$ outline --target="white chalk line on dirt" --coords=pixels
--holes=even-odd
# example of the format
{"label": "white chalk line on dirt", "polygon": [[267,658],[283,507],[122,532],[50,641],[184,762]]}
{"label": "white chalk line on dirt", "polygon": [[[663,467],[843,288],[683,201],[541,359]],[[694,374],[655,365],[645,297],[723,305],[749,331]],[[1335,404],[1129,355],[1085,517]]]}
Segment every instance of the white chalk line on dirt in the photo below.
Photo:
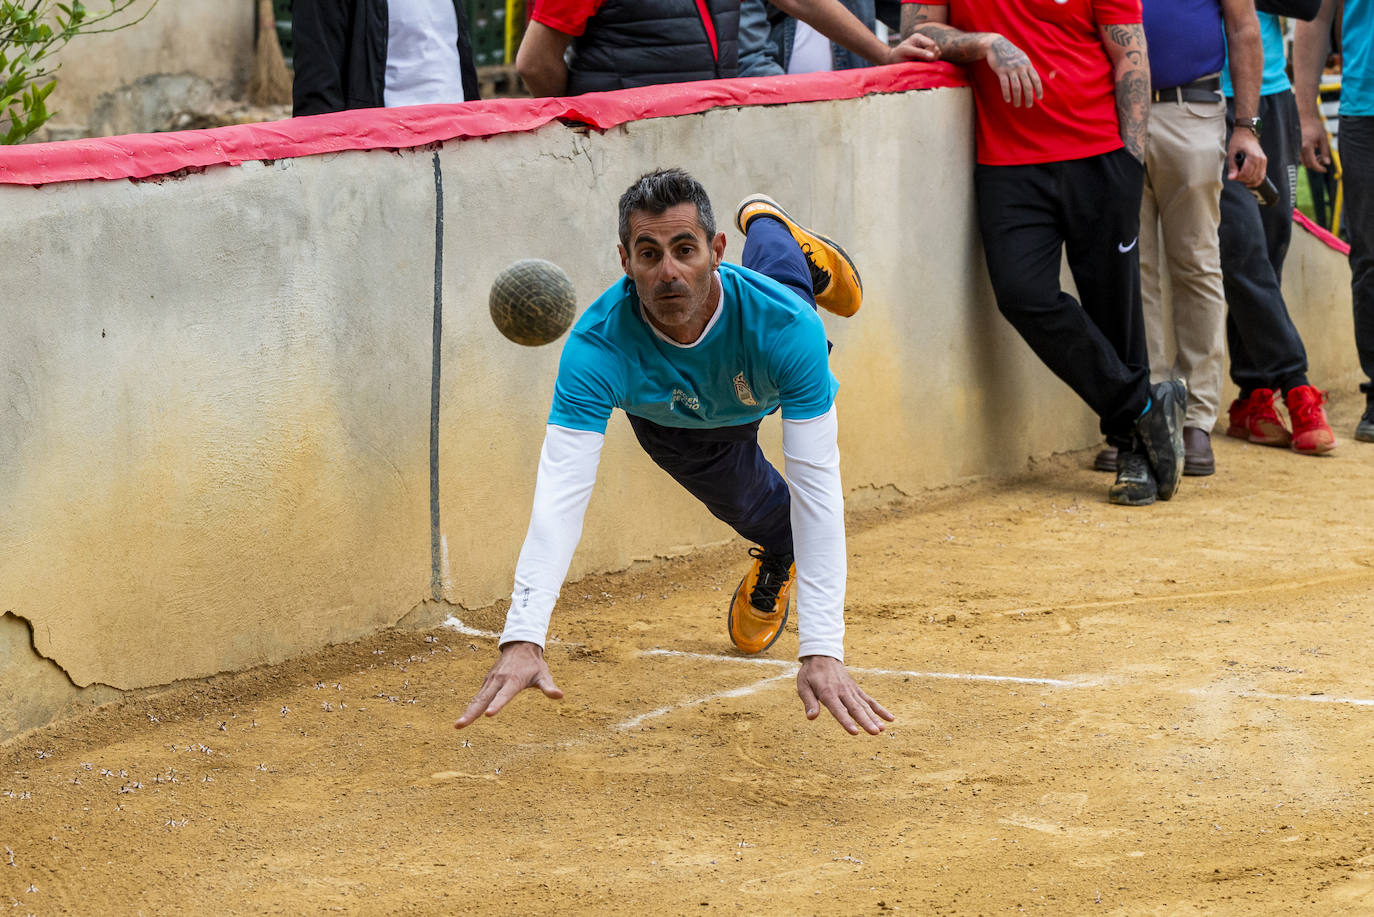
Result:
{"label": "white chalk line on dirt", "polygon": [[673,712],[704,704],[716,700],[748,696],[755,693],[771,684],[792,678],[798,666],[790,663],[790,670],[745,686],[691,699],[675,704],[662,707],[636,716],[619,724],[614,728],[618,731],[627,731],[640,725],[645,721],[663,716]]}
{"label": "white chalk line on dirt", "polygon": [[[1235,691],[1234,696],[1251,699],[1282,701],[1288,701],[1374,707],[1374,699],[1356,698],[1321,694],[1289,695],[1266,692],[1250,691]],[[1215,689],[1195,689],[1184,692],[1201,696],[1217,694],[1222,692]]]}
{"label": "white chalk line on dirt", "polygon": [[1374,571],[1364,569],[1343,574],[1303,580],[1283,581],[1241,589],[1203,591],[1187,593],[1138,595],[1125,598],[1063,605],[1017,608],[997,613],[1003,616],[1093,610],[1151,603],[1162,605],[1172,602],[1189,601],[1200,599],[1243,597],[1267,592],[1286,591],[1340,583],[1373,577]]}
{"label": "white chalk line on dirt", "polygon": [[[618,732],[632,729],[649,720],[715,700],[747,696],[755,693],[771,684],[794,676],[799,667],[795,662],[765,658],[729,656],[652,648],[639,654],[648,657],[667,657],[787,669],[780,674],[743,687],[691,699],[650,711],[627,720],[615,727]],[[1045,678],[966,673],[930,672],[859,667],[850,667],[851,672],[878,677],[898,677],[934,680],[953,680],[983,683],[1018,684],[1065,688],[1084,688],[1099,687],[1121,681],[1098,676],[1085,676],[1069,679]],[[1374,707],[1374,699],[1315,694],[1295,695],[1250,691],[1237,691],[1234,696],[1250,699]],[[489,639],[499,639],[499,634],[470,627],[455,616],[448,616],[443,626],[465,635]],[[1218,689],[1171,689],[1190,695],[1201,696],[1219,693]],[[1322,581],[1335,581],[1354,578],[1347,576]],[[1218,595],[1231,593],[1208,593]]]}
{"label": "white chalk line on dirt", "polygon": [[472,628],[465,624],[455,616],[451,615],[443,622],[442,626],[455,631],[461,634],[489,639],[500,639],[498,633]]}
{"label": "white chalk line on dirt", "polygon": [[[1083,687],[1098,684],[1099,679],[1063,679],[964,673],[928,672],[857,667],[849,667],[849,671],[860,674],[887,677],[897,677],[1037,685],[1060,687]],[[643,651],[641,656],[665,656],[710,661],[796,667],[794,663],[779,660],[748,658],[658,649]]]}
{"label": "white chalk line on dirt", "polygon": [[[1144,683],[1103,676],[1082,676],[1066,679],[962,673],[928,672],[858,667],[850,667],[850,672],[881,677],[896,677],[1035,685],[1065,688],[1089,688]],[[789,668],[793,674],[798,667],[794,663],[783,660],[719,655],[660,649],[641,651],[640,656],[682,658],[705,661]],[[1339,704],[1374,708],[1374,699],[1315,694],[1296,695],[1242,690],[1229,692],[1235,696],[1248,699]],[[1200,689],[1164,688],[1167,692],[1203,696],[1227,692],[1226,688],[1220,686]],[[664,708],[653,715],[660,715],[674,708]],[[748,693],[767,683],[762,682],[752,688]],[[682,706],[700,703],[695,700]]]}
{"label": "white chalk line on dirt", "polygon": [[[455,616],[450,615],[441,626],[464,635],[493,640],[498,640],[501,635],[495,632],[477,629],[467,625]],[[580,647],[584,644],[561,641],[556,637],[548,639],[547,643],[573,647]]]}

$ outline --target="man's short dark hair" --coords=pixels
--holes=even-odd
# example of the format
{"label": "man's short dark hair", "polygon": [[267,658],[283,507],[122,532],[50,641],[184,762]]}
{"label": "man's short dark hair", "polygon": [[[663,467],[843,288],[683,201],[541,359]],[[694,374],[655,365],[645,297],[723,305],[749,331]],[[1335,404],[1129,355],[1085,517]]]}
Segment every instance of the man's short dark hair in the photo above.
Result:
{"label": "man's short dark hair", "polygon": [[703,186],[684,170],[677,168],[655,170],[643,175],[623,193],[619,202],[619,235],[622,246],[630,248],[630,215],[636,211],[645,211],[657,215],[678,204],[689,203],[695,205],[700,228],[705,232],[708,243],[716,236],[716,227],[710,201]]}

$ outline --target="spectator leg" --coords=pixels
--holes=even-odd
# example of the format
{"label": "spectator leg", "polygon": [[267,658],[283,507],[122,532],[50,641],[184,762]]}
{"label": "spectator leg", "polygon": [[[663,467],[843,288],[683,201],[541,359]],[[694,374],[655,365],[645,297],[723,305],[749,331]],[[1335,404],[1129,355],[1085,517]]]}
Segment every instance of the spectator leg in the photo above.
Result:
{"label": "spectator leg", "polygon": [[[1185,425],[1210,432],[1219,414],[1224,368],[1225,303],[1218,242],[1219,204],[1225,157],[1225,104],[1219,101],[1210,103],[1163,102],[1152,105],[1146,167],[1161,230],[1163,257],[1157,263],[1159,270],[1168,270],[1172,307],[1172,329],[1177,348],[1175,366],[1189,388]],[[1151,359],[1164,345],[1164,341],[1150,340]],[[1164,326],[1157,310],[1154,319],[1147,318],[1147,327]],[[1142,235],[1149,235],[1152,227],[1142,226]],[[1161,367],[1152,367],[1157,379]],[[1151,283],[1147,272],[1142,284]]]}
{"label": "spectator leg", "polygon": [[[1139,164],[1127,164],[1111,155],[1073,162],[1025,166],[976,166],[975,175],[978,215],[987,266],[999,309],[1041,360],[1097,413],[1109,444],[1129,449],[1135,420],[1148,406],[1148,369],[1139,325],[1138,272],[1135,247],[1122,254],[1117,245],[1134,239],[1138,218],[1140,177]],[[1059,279],[1066,232],[1071,228],[1078,243],[1069,257],[1081,290],[1087,289],[1083,305],[1061,289]],[[1085,241],[1095,234],[1098,242],[1091,252]]]}
{"label": "spectator leg", "polygon": [[1374,116],[1351,117],[1344,116],[1340,118],[1339,139],[1345,196],[1345,221],[1349,231],[1355,339],[1360,365],[1366,379],[1360,388],[1374,402],[1374,344]]}
{"label": "spectator leg", "polygon": [[1276,276],[1281,284],[1283,268],[1292,235],[1292,213],[1296,203],[1298,172],[1301,152],[1301,130],[1295,98],[1290,89],[1283,92],[1261,97],[1259,111],[1264,127],[1260,143],[1269,159],[1267,173],[1279,191],[1279,199],[1273,206],[1260,209],[1270,261]]}
{"label": "spectator leg", "polygon": [[1288,313],[1272,263],[1260,207],[1251,193],[1239,181],[1225,181],[1220,200],[1219,239],[1224,288],[1228,310],[1226,324],[1230,353],[1230,376],[1245,393],[1258,388],[1285,389],[1306,383],[1307,360],[1303,342]]}

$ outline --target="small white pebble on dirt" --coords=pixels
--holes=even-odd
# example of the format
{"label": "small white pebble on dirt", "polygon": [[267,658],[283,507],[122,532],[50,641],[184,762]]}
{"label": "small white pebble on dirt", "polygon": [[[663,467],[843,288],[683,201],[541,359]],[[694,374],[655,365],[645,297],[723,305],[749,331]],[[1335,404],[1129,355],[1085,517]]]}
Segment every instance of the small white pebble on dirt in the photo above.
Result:
{"label": "small white pebble on dirt", "polygon": [[290,710],[288,706],[284,705],[281,709],[280,714],[283,718],[289,714]]}

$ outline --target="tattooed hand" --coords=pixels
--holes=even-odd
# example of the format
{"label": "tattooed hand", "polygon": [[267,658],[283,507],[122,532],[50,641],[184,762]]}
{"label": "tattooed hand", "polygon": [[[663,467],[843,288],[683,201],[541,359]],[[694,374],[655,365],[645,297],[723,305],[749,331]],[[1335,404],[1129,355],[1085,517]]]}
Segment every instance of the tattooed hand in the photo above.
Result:
{"label": "tattooed hand", "polygon": [[1026,54],[1004,37],[998,35],[990,42],[986,55],[987,63],[998,77],[1004,100],[1016,107],[1033,108],[1034,100],[1043,98],[1043,87],[1040,77]]}

